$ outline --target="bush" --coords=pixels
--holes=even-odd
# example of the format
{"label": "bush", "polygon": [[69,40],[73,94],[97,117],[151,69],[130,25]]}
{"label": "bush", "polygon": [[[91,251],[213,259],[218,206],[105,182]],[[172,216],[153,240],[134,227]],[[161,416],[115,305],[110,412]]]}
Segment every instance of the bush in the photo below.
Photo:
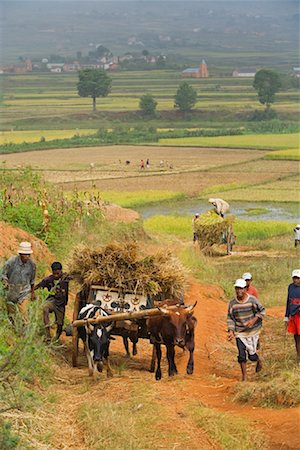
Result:
{"label": "bush", "polygon": [[17,447],[20,440],[20,438],[12,432],[12,427],[10,422],[4,422],[0,424],[0,449],[5,450],[12,449]]}
{"label": "bush", "polygon": [[277,114],[274,110],[270,109],[266,109],[268,110],[255,110],[251,116],[250,115],[250,120],[253,121],[260,121],[271,120],[277,118]]}

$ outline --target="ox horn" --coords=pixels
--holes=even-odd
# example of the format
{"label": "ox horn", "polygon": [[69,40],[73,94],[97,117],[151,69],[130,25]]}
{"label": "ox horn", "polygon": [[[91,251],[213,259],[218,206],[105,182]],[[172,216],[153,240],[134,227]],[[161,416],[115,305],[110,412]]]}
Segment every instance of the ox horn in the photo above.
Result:
{"label": "ox horn", "polygon": [[190,312],[196,307],[197,303],[197,301],[192,305],[185,306],[185,310],[189,312]]}
{"label": "ox horn", "polygon": [[162,312],[164,314],[169,315],[170,312],[169,309],[168,309],[164,307],[158,307],[158,310]]}

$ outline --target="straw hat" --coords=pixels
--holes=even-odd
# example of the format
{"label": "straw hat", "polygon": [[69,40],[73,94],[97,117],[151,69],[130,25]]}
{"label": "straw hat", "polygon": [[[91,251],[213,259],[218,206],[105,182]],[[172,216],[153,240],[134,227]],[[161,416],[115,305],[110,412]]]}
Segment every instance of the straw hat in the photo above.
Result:
{"label": "straw hat", "polygon": [[24,241],[19,244],[18,252],[19,254],[23,254],[28,255],[33,253],[32,246],[31,248],[31,243],[29,242]]}

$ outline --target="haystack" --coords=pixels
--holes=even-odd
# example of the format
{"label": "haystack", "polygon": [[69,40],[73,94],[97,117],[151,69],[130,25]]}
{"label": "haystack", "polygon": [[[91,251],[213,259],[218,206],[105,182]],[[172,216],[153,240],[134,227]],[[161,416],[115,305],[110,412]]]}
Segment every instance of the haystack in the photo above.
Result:
{"label": "haystack", "polygon": [[172,256],[170,252],[160,252],[154,255],[144,256],[141,250],[137,244],[133,242],[114,242],[109,244],[95,249],[91,249],[86,246],[82,245],[75,248],[69,263],[69,272],[78,283],[83,287],[90,286],[96,284],[109,288],[114,288],[124,292],[134,292],[138,294],[154,296],[159,293],[164,293],[169,296],[178,297],[181,295],[186,283],[186,271],[178,260]]}
{"label": "haystack", "polygon": [[213,210],[211,210],[199,216],[195,223],[195,231],[198,241],[199,245],[202,250],[210,247],[215,244],[220,244],[222,241],[222,236],[226,236],[235,219],[235,216],[228,216],[224,219]]}

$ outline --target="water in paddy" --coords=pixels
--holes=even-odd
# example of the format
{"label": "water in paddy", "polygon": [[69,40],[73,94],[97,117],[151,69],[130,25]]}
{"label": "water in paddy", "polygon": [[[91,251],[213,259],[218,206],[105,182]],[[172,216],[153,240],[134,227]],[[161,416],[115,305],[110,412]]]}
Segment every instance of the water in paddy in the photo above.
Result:
{"label": "water in paddy", "polygon": [[[300,208],[299,204],[285,203],[235,202],[230,202],[230,214],[234,214],[239,219],[258,221],[265,220],[288,221],[292,223],[300,223]],[[196,213],[202,213],[211,209],[212,207],[207,201],[192,199],[187,199],[179,201],[168,202],[137,208],[137,210],[143,218],[148,218],[155,215],[175,215],[184,216],[188,215],[192,216]],[[259,208],[261,211],[257,211]]]}

